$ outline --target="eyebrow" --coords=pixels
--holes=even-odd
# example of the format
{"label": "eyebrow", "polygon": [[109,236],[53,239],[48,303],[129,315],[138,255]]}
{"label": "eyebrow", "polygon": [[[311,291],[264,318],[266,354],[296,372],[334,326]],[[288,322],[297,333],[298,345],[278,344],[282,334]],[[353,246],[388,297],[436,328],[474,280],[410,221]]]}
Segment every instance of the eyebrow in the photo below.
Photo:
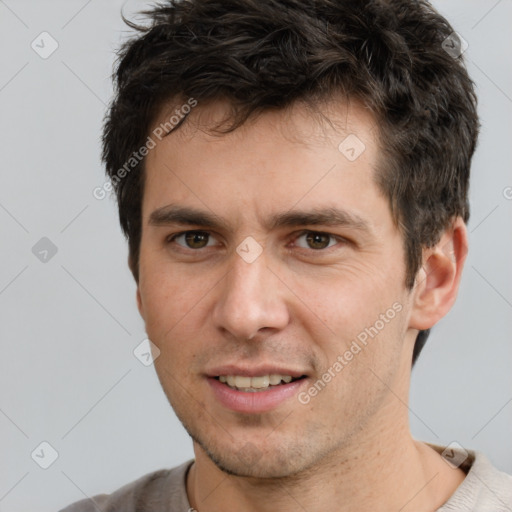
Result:
{"label": "eyebrow", "polygon": [[[319,225],[335,227],[345,227],[371,234],[372,230],[368,221],[354,213],[333,207],[317,208],[308,211],[300,210],[293,210],[277,214],[272,217],[265,223],[265,227],[270,230],[283,227],[295,227],[309,225]],[[198,226],[211,229],[229,231],[229,224],[216,214],[194,208],[175,205],[168,205],[152,211],[147,224],[155,226],[164,226],[172,224],[181,224],[191,226]]]}

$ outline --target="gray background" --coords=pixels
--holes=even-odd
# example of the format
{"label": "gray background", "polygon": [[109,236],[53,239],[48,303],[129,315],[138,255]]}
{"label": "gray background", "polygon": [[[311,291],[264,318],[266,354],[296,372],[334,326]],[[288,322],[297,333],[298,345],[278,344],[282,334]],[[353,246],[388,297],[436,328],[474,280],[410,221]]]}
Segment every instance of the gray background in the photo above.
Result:
{"label": "gray background", "polygon": [[[56,1],[0,0],[0,126],[1,154],[0,229],[2,244],[0,275],[1,352],[0,391],[0,511],[54,511],[71,502],[101,492],[108,492],[152,470],[173,466],[193,456],[191,443],[167,402],[152,366],[146,367],[132,353],[146,336],[135,305],[135,286],[126,264],[127,254],[113,199],[95,200],[91,191],[105,182],[99,158],[101,120],[111,94],[110,76],[116,46],[129,33],[120,19],[121,0],[68,0]],[[465,447],[484,451],[497,467],[512,474],[512,343],[512,252],[511,231],[512,193],[510,120],[512,108],[511,37],[512,1],[493,2],[461,0],[435,3],[469,44],[466,54],[469,70],[477,85],[483,129],[473,167],[471,192],[470,249],[458,301],[448,316],[436,326],[413,374],[410,407],[413,436],[442,445],[455,441]],[[45,60],[30,47],[43,30],[49,32],[60,47]],[[58,248],[54,256],[35,251],[31,249],[45,236]],[[49,462],[50,451],[39,444],[46,440],[58,453],[58,459],[45,471],[34,461]],[[148,3],[129,0],[124,7],[128,13]]]}

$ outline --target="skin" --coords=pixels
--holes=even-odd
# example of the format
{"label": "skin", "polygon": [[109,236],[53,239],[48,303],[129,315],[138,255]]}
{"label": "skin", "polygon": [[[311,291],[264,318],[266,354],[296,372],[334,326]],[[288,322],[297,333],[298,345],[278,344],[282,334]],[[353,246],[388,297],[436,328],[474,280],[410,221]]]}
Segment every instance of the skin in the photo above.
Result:
{"label": "skin", "polygon": [[[298,510],[319,511],[434,511],[450,497],[466,475],[459,469],[452,469],[435,450],[411,437],[407,408],[414,341],[419,330],[431,327],[448,312],[455,300],[467,249],[467,231],[460,217],[443,234],[438,245],[425,251],[413,290],[406,290],[403,240],[391,217],[388,201],[378,189],[373,178],[380,153],[374,118],[356,103],[324,106],[331,123],[322,122],[300,103],[284,111],[268,111],[225,136],[211,134],[208,128],[228,114],[228,105],[219,101],[195,107],[184,125],[160,141],[147,156],[137,302],[149,337],[161,352],[154,365],[169,402],[194,441],[195,462],[187,476],[187,493],[192,507],[201,512]],[[232,364],[248,367],[271,363],[300,371],[308,376],[301,391],[309,389],[349,347],[353,340],[397,302],[402,310],[306,405],[293,396],[271,411],[256,414],[235,412],[218,403],[204,375],[217,365]],[[272,228],[267,220],[277,213],[327,207],[338,207],[364,218],[369,228],[367,233],[353,226],[308,225]],[[151,224],[150,213],[168,205],[190,206],[218,216],[227,224],[217,229],[179,224]],[[366,150],[351,163],[337,147],[352,132],[366,145]],[[254,262],[248,264],[235,250],[248,235],[254,238],[264,250]],[[194,229],[205,232],[207,245],[187,245],[186,239],[169,237]],[[334,235],[312,248],[306,230]],[[165,109],[155,125],[169,116]]]}

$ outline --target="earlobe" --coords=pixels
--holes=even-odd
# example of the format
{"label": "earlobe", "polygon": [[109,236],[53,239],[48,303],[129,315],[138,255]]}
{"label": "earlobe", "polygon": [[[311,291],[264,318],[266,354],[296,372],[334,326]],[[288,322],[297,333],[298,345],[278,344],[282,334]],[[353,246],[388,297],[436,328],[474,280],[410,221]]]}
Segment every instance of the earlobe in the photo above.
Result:
{"label": "earlobe", "polygon": [[464,264],[468,251],[467,230],[462,217],[457,217],[449,229],[445,231],[436,245],[428,249],[424,249],[423,256],[423,265],[417,275],[414,290],[414,303],[411,313],[409,327],[420,330],[429,329],[448,313],[456,299]]}

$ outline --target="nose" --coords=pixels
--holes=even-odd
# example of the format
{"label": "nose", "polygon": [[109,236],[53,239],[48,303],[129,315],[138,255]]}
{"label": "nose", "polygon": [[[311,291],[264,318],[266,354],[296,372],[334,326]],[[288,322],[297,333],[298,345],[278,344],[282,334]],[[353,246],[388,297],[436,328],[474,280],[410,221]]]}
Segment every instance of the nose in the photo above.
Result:
{"label": "nose", "polygon": [[264,251],[254,262],[248,263],[237,254],[234,254],[231,268],[219,285],[221,289],[213,311],[213,320],[217,328],[230,333],[235,339],[244,340],[249,340],[262,331],[283,329],[289,323],[289,313],[285,296],[286,290],[278,278],[268,267]]}

